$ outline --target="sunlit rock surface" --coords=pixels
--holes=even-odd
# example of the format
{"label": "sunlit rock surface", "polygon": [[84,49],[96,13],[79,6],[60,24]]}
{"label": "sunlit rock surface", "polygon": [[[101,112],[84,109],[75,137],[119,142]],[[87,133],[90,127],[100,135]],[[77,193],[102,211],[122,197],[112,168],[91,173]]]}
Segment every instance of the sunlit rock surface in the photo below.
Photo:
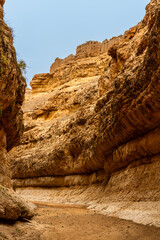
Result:
{"label": "sunlit rock surface", "polygon": [[[50,73],[35,75],[31,83],[32,91],[28,90],[23,107],[25,122],[25,130],[24,135],[19,146],[10,151],[12,162],[12,171],[13,183],[15,187],[58,187],[60,192],[62,187],[73,187],[73,192],[80,187],[84,195],[87,188],[97,189],[98,194],[94,195],[95,190],[86,192],[89,205],[95,196],[96,204],[101,203],[101,205],[113,202],[150,202],[154,203],[160,201],[160,4],[160,0],[152,0],[146,8],[146,14],[143,20],[137,25],[125,32],[123,36],[107,40],[102,43],[91,41],[78,47],[76,55],[71,55],[63,60],[58,58],[52,65]],[[69,193],[68,198],[80,195],[78,191],[74,194]],[[109,212],[115,212],[115,208]],[[23,195],[23,190],[19,192]]]}
{"label": "sunlit rock surface", "polygon": [[30,217],[33,215],[31,209],[28,204],[24,202],[21,198],[16,195],[12,189],[11,178],[10,166],[7,151],[11,149],[18,144],[21,135],[23,130],[22,114],[21,107],[23,102],[25,90],[25,80],[22,75],[20,69],[16,60],[16,55],[15,50],[13,46],[13,40],[12,36],[11,31],[8,27],[3,20],[3,11],[2,7],[5,1],[0,1],[0,219],[11,219],[13,220],[19,217]]}

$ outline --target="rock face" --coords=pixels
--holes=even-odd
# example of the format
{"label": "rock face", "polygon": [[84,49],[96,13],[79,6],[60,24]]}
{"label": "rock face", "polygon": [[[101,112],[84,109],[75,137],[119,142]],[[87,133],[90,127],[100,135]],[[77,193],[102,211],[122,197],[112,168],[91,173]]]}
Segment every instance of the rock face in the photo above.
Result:
{"label": "rock face", "polygon": [[11,176],[8,156],[7,151],[11,150],[19,142],[23,127],[21,106],[23,102],[26,84],[16,60],[16,55],[15,50],[13,47],[13,39],[11,33],[11,31],[3,21],[3,11],[2,7],[5,1],[0,1],[0,84],[1,88],[0,95],[0,152],[0,162],[1,160],[0,169],[0,219],[4,218],[9,219],[16,219],[19,217],[31,217],[32,213],[30,212],[29,207],[25,202],[23,203],[22,199],[17,197],[11,188]]}
{"label": "rock face", "polygon": [[33,93],[38,93],[43,92],[54,91],[55,88],[72,80],[77,79],[88,77],[100,76],[104,71],[105,65],[106,67],[106,62],[109,62],[110,58],[107,53],[102,56],[93,57],[85,58],[76,58],[72,55],[63,60],[59,59],[56,59],[55,63],[51,66],[51,73],[42,74],[38,74],[34,76],[31,82],[32,89]]}
{"label": "rock face", "polygon": [[63,59],[56,58],[55,62],[51,66],[50,73],[42,74],[38,74],[34,76],[31,82],[32,92],[35,93],[50,91],[54,90],[54,88],[72,80],[78,78],[92,77],[96,76],[100,76],[106,71],[110,61],[111,61],[111,57],[107,53],[109,48],[120,41],[124,37],[120,36],[119,37],[115,37],[108,41],[107,39],[101,43],[100,42],[92,41],[87,42],[77,47],[76,55],[71,54],[67,58]]}
{"label": "rock face", "polygon": [[25,120],[25,133],[19,146],[13,149],[10,153],[12,161],[12,174],[15,187],[62,187],[98,184],[103,185],[103,198],[106,202],[121,201],[160,201],[160,99],[160,0],[152,0],[146,8],[146,14],[143,20],[136,26],[125,32],[123,36],[104,41],[102,44],[97,42],[87,43],[77,48],[76,56],[71,55],[65,60],[56,59],[51,68],[51,73],[36,75],[31,82],[32,92],[26,93],[26,100],[23,107]]}

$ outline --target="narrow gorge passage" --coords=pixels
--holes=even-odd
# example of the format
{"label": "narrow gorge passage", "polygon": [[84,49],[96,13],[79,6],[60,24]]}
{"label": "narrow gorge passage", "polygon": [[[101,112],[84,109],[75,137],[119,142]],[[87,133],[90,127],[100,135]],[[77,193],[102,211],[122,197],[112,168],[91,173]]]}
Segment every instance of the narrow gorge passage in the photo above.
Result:
{"label": "narrow gorge passage", "polygon": [[18,240],[65,240],[94,240],[136,240],[134,239],[143,240],[159,240],[160,233],[160,229],[153,226],[145,226],[133,223],[133,222],[105,216],[97,213],[93,211],[87,210],[78,205],[74,206],[55,204],[44,204],[37,204],[38,208],[35,212],[35,216],[32,221],[24,222],[17,221],[16,223],[8,225],[9,224],[0,224],[0,240],[6,239],[11,240],[15,239]]}
{"label": "narrow gorge passage", "polygon": [[151,0],[146,7],[146,13],[143,20],[120,36],[102,42],[90,41],[78,46],[75,54],[62,59],[57,58],[51,66],[49,73],[36,74],[31,81],[31,89],[26,89],[25,100],[22,107],[24,120],[24,133],[18,146],[12,149],[9,153],[12,175],[12,183],[17,193],[25,199],[31,201],[47,202],[51,204],[75,204],[85,206],[107,215],[148,225],[160,226],[160,80],[160,0]]}
{"label": "narrow gorge passage", "polygon": [[3,12],[4,0],[0,0],[0,161],[0,240],[107,240],[160,240],[160,0],[151,0],[146,7],[146,13],[142,21],[121,35],[102,42],[90,41],[78,46],[75,55],[71,54],[64,59],[56,58],[50,69],[49,73],[36,74],[30,83],[32,89],[26,88],[26,81],[17,59],[13,41],[12,30],[4,23]]}

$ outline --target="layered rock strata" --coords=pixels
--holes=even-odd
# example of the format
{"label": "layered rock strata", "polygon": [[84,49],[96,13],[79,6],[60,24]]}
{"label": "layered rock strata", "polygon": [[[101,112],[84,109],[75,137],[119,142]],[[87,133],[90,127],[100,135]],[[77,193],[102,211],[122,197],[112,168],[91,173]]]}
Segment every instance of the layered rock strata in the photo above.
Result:
{"label": "layered rock strata", "polygon": [[94,56],[83,56],[85,45],[78,49],[77,54],[82,57],[77,58],[71,56],[63,61],[57,60],[52,67],[53,73],[37,75],[32,79],[32,93],[28,92],[25,103],[23,107],[25,115],[25,132],[20,145],[11,151],[13,181],[15,186],[22,187],[60,187],[94,185],[102,188],[103,202],[138,201],[160,201],[160,106],[160,0],[152,0],[146,8],[146,14],[143,20],[136,26],[127,31],[114,44],[110,44],[105,53],[101,54],[99,48],[94,48]]}
{"label": "layered rock strata", "polygon": [[19,217],[32,217],[32,212],[28,204],[26,203],[19,197],[14,193],[11,187],[11,175],[9,161],[7,151],[11,150],[19,142],[23,127],[21,106],[23,102],[26,84],[20,69],[16,60],[16,55],[15,50],[13,47],[13,40],[12,36],[11,31],[8,27],[3,20],[3,8],[4,1],[0,1],[0,87],[1,85],[0,94],[0,162],[1,160],[0,169],[0,219],[16,219]]}
{"label": "layered rock strata", "polygon": [[42,74],[36,74],[33,78],[31,82],[32,92],[35,93],[50,91],[54,90],[54,88],[61,85],[74,79],[81,78],[98,76],[102,75],[104,71],[107,71],[107,67],[111,59],[111,58],[108,54],[108,49],[116,43],[118,44],[123,37],[119,36],[113,38],[108,41],[107,39],[102,43],[94,41],[90,41],[77,47],[76,55],[71,54],[67,58],[63,59],[56,58],[55,62],[51,66],[50,73]]}

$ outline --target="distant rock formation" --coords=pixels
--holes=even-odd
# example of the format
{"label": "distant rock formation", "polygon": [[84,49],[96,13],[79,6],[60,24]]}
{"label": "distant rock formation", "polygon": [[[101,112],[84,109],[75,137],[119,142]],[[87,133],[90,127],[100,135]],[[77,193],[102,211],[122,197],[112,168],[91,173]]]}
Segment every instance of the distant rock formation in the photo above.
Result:
{"label": "distant rock formation", "polygon": [[10,167],[7,152],[17,145],[19,141],[23,130],[22,113],[21,108],[24,98],[25,88],[26,84],[25,80],[17,63],[15,50],[13,47],[13,39],[11,33],[11,31],[3,21],[3,8],[4,1],[1,0],[0,3],[0,140],[0,193],[0,219],[11,219],[13,220],[19,217],[30,217],[33,215],[29,206],[29,205],[16,195],[12,189]]}
{"label": "distant rock formation", "polygon": [[[54,63],[52,64],[50,69],[50,73],[53,73],[56,69],[60,67],[65,66],[74,61],[75,62],[79,59],[83,59],[91,57],[97,57],[105,53],[107,53],[108,49],[116,43],[117,43],[121,40],[123,36],[122,35],[118,37],[114,37],[108,41],[107,39],[105,40],[101,43],[97,41],[89,41],[83,44],[78,46],[76,51],[76,55],[74,55],[72,54],[67,57],[63,59],[56,58]],[[96,59],[95,60],[96,62]]]}
{"label": "distant rock formation", "polygon": [[44,74],[38,74],[34,76],[30,84],[32,88],[33,93],[52,91],[55,87],[67,82],[73,79],[78,78],[97,76],[101,76],[106,69],[111,59],[108,54],[108,49],[116,43],[120,43],[119,42],[124,36],[118,36],[120,37],[115,37],[108,41],[107,39],[101,43],[97,41],[90,41],[78,46],[76,51],[76,55],[72,54],[65,58],[64,59],[56,58],[54,63],[50,66],[50,73]]}
{"label": "distant rock formation", "polygon": [[20,145],[11,151],[13,183],[15,187],[50,187],[87,186],[99,183],[103,187],[103,195],[106,202],[121,201],[160,201],[160,99],[160,0],[151,0],[146,9],[146,14],[143,20],[136,26],[125,32],[123,36],[102,42],[104,43],[92,42],[86,43],[77,48],[76,56],[71,55],[63,60],[57,58],[51,69],[51,73],[35,75],[31,83],[32,89],[32,94],[27,94],[23,108],[25,121],[25,132]]}

